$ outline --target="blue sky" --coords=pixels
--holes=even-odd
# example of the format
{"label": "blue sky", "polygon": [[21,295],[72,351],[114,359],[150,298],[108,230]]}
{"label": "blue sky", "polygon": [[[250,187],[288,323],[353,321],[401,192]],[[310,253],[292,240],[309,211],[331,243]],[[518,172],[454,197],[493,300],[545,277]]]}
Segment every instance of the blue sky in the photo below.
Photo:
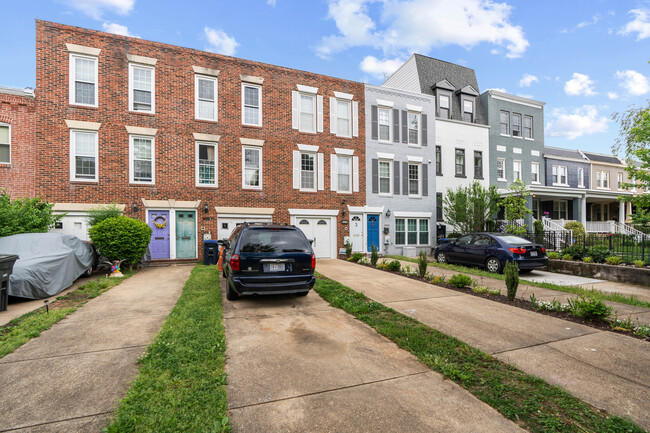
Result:
{"label": "blue sky", "polygon": [[42,19],[88,28],[138,36],[144,39],[210,51],[380,85],[385,73],[390,73],[414,52],[470,67],[476,70],[480,91],[492,88],[545,101],[545,141],[549,145],[608,153],[618,133],[618,125],[610,120],[611,114],[633,105],[644,106],[650,95],[650,0],[509,0],[502,2],[483,0],[186,0],[182,2],[161,0],[0,0],[3,17],[0,29],[0,55],[4,66],[0,70],[0,85],[22,88],[35,86],[34,19]]}

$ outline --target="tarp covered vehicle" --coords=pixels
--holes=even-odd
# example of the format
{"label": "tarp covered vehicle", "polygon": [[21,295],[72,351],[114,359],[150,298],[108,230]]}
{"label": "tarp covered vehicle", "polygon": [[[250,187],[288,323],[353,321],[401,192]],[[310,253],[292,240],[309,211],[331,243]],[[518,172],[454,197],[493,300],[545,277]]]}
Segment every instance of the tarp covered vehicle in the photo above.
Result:
{"label": "tarp covered vehicle", "polygon": [[91,272],[95,256],[92,246],[82,241],[77,236],[55,233],[32,233],[21,234],[0,238],[0,254],[14,254],[20,257],[15,263],[9,282],[8,295],[33,299],[46,298],[57,294],[71,285],[82,274]]}

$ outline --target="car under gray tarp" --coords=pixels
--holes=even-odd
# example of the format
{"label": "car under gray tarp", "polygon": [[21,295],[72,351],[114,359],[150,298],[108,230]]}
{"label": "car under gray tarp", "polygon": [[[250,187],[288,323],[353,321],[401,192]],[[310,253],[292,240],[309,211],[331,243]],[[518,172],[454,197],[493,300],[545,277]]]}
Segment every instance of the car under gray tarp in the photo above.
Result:
{"label": "car under gray tarp", "polygon": [[92,267],[94,259],[94,252],[92,247],[73,235],[54,233],[32,233],[21,234],[0,238],[0,254],[14,254],[19,256],[9,280],[8,295],[13,296],[34,299],[46,298],[57,294],[71,285],[80,276]]}

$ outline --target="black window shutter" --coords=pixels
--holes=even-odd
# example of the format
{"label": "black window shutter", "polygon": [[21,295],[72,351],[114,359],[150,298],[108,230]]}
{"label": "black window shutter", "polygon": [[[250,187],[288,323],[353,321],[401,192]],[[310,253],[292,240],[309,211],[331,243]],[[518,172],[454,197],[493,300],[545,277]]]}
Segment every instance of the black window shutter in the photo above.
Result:
{"label": "black window shutter", "polygon": [[402,143],[408,143],[408,126],[407,124],[408,120],[407,111],[403,110],[402,111],[402,129],[401,133],[402,135]]}
{"label": "black window shutter", "polygon": [[409,180],[408,165],[408,161],[407,163],[406,161],[402,163],[403,170],[402,177],[402,187],[403,195],[408,195],[409,193],[409,185],[408,178]]}
{"label": "black window shutter", "polygon": [[422,144],[423,146],[427,146],[428,142],[427,141],[427,117],[426,113],[421,115],[422,129]]}
{"label": "black window shutter", "polygon": [[396,195],[400,195],[400,162],[395,160],[394,165],[394,194]]}
{"label": "black window shutter", "polygon": [[377,105],[372,105],[371,108],[371,139],[376,140],[378,139],[378,109]]}
{"label": "black window shutter", "polygon": [[422,171],[422,195],[424,196],[428,196],[428,164],[424,163],[421,165]]}
{"label": "black window shutter", "polygon": [[372,182],[372,193],[375,194],[379,193],[378,189],[378,159],[374,158],[371,162],[372,168],[371,166],[372,174],[371,172]]}
{"label": "black window shutter", "polygon": [[398,109],[394,109],[392,110],[393,116],[393,140],[395,143],[399,143],[400,139],[400,130],[399,111]]}

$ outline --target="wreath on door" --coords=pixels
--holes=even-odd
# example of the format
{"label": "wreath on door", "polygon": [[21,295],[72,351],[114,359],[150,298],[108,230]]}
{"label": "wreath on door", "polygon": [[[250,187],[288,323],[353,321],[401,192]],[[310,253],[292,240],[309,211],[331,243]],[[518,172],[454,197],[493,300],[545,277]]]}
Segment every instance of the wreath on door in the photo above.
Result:
{"label": "wreath on door", "polygon": [[[153,221],[155,226],[159,229],[160,229],[164,228],[167,224],[167,221],[164,216],[157,216]],[[158,221],[161,220],[161,222]]]}

